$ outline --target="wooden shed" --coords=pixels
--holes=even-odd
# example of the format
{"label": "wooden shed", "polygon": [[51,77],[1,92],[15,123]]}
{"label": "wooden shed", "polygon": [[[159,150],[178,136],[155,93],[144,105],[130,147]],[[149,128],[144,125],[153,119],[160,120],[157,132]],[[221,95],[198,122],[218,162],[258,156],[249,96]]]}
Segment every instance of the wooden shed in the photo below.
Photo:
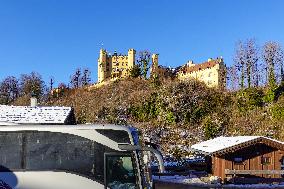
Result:
{"label": "wooden shed", "polygon": [[284,157],[284,143],[270,138],[258,136],[238,136],[236,137],[220,137],[193,145],[192,149],[206,154],[208,158],[208,163],[212,175],[220,177],[224,181],[230,181],[242,183],[253,183],[276,182],[284,182],[284,163],[283,161]]}

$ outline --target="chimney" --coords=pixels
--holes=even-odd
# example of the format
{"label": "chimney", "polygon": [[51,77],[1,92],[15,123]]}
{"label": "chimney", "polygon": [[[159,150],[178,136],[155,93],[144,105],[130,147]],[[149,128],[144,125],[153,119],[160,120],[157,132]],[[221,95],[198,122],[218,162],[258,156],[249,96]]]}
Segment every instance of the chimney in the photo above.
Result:
{"label": "chimney", "polygon": [[36,107],[38,104],[37,103],[37,99],[34,94],[31,95],[30,104],[31,102],[30,106],[32,107]]}

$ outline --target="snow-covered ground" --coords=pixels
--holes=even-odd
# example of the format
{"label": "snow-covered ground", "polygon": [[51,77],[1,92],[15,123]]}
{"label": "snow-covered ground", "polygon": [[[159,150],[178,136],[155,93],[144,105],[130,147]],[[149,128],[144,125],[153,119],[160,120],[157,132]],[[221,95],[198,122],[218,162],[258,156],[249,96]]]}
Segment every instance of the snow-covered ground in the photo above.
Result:
{"label": "snow-covered ground", "polygon": [[196,189],[196,187],[200,186],[200,188],[208,187],[209,188],[226,188],[230,189],[237,188],[235,189],[242,188],[249,188],[253,189],[253,188],[257,189],[274,188],[284,188],[284,183],[276,184],[252,184],[242,185],[228,184],[224,185],[218,184],[213,184],[204,182],[199,178],[197,176],[190,174],[192,175],[186,176],[181,176],[177,175],[173,176],[153,176],[153,179],[157,181],[169,183],[178,183],[188,185],[194,185]]}
{"label": "snow-covered ground", "polygon": [[176,176],[153,176],[153,179],[156,180],[169,182],[176,183],[193,184],[193,183],[195,184],[199,183],[200,184],[207,184],[203,182],[200,179],[194,175],[184,176],[174,175]]}
{"label": "snow-covered ground", "polygon": [[[184,158],[180,160],[178,160],[171,156],[165,156],[164,158],[163,156],[164,162],[164,166],[167,167],[176,167],[183,166],[187,164],[194,163],[204,162],[205,161],[204,157],[200,156],[195,156]],[[151,166],[158,166],[158,162],[157,161],[153,161],[152,163],[151,161]]]}

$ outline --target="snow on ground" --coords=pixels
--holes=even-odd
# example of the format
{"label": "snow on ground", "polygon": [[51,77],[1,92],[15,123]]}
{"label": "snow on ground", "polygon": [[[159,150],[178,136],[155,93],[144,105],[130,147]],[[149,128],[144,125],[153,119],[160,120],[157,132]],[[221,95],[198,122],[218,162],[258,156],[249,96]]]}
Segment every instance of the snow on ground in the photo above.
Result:
{"label": "snow on ground", "polygon": [[187,185],[190,185],[199,186],[203,188],[205,187],[212,188],[226,188],[230,189],[237,188],[235,189],[242,188],[258,189],[273,188],[284,188],[284,183],[276,184],[250,184],[242,185],[228,184],[224,185],[218,184],[212,184],[204,182],[199,178],[195,175],[191,174],[192,175],[184,176],[177,175],[173,176],[153,176],[153,179],[161,182],[174,183],[179,183]]}
{"label": "snow on ground", "polygon": [[268,184],[255,184],[239,185],[229,184],[224,186],[223,184],[223,188],[248,188],[262,189],[271,188],[284,188],[284,185],[282,184],[272,184],[274,185],[270,184],[272,185]]}
{"label": "snow on ground", "polygon": [[207,184],[203,182],[200,179],[194,175],[184,176],[176,175],[174,176],[153,176],[153,179],[156,180],[168,182],[178,183],[191,184],[189,183],[194,184],[192,183],[197,184],[195,183],[203,184]]}

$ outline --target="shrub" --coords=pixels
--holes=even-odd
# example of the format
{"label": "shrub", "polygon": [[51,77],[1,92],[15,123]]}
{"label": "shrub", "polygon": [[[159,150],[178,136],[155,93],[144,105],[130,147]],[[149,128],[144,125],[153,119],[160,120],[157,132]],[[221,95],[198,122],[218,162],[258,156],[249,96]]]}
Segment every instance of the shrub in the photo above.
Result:
{"label": "shrub", "polygon": [[226,114],[216,114],[216,113],[206,117],[203,121],[203,129],[204,135],[206,140],[214,138],[218,136],[222,135],[226,127],[227,124],[228,126],[228,119]]}
{"label": "shrub", "polygon": [[212,120],[207,118],[206,120],[205,118],[203,129],[204,127],[204,132],[205,138],[206,140],[214,138],[219,134],[220,129],[218,125],[216,123],[212,122]]}
{"label": "shrub", "polygon": [[266,103],[272,103],[275,99],[275,90],[271,89],[269,89],[266,93],[264,97],[263,96],[263,101]]}
{"label": "shrub", "polygon": [[270,108],[270,109],[272,116],[273,119],[279,120],[283,120],[284,118],[284,104],[282,103],[278,103],[274,105]]}
{"label": "shrub", "polygon": [[245,112],[249,110],[252,110],[258,107],[262,107],[263,105],[263,95],[264,97],[262,90],[255,88],[248,88],[243,90],[242,90],[238,92],[236,98],[237,96],[237,106],[240,112]]}
{"label": "shrub", "polygon": [[158,115],[160,111],[160,109],[157,102],[158,98],[158,94],[156,93],[152,93],[149,99],[147,99],[143,102],[141,104],[135,105],[131,105],[128,111],[130,115],[134,118],[139,121],[148,121],[151,119],[157,118]]}
{"label": "shrub", "polygon": [[170,111],[166,113],[166,123],[171,124],[175,123],[175,121],[176,117],[174,115],[172,111]]}

